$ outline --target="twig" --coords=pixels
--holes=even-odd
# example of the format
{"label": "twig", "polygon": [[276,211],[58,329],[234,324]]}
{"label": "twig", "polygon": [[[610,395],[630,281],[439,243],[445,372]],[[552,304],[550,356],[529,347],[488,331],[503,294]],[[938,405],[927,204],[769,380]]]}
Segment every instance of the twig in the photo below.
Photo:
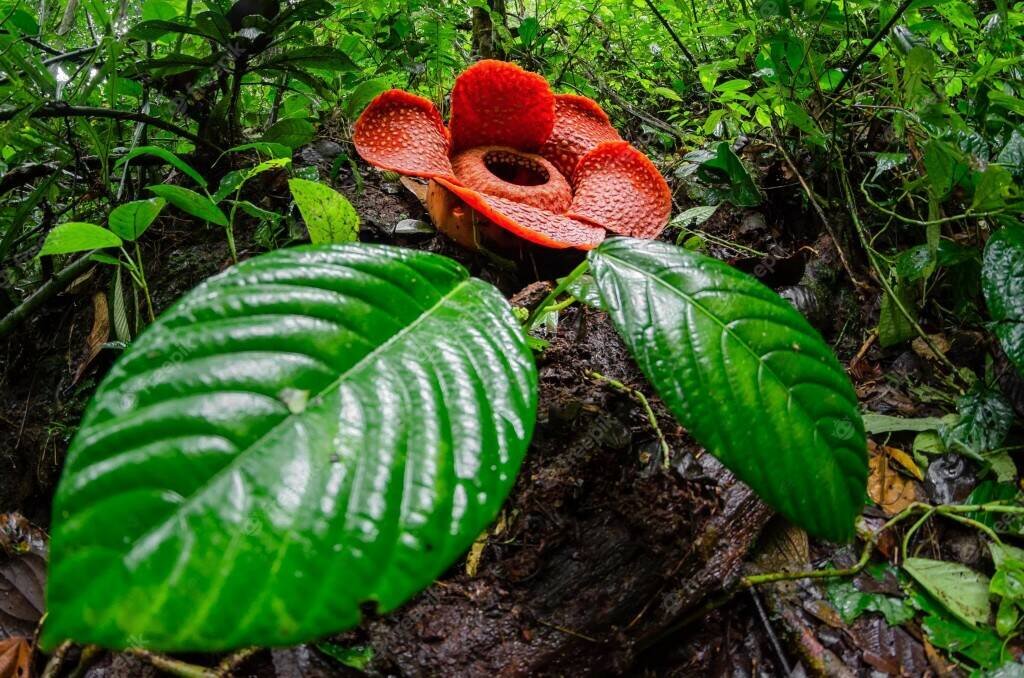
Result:
{"label": "twig", "polygon": [[657,419],[647,399],[641,392],[626,385],[621,382],[594,371],[587,371],[587,376],[593,379],[603,381],[617,390],[626,394],[638,401],[644,409],[649,422],[658,437],[663,456],[663,468],[668,469],[670,465],[671,450],[658,424]]}
{"label": "twig", "polygon": [[12,331],[34,311],[63,289],[86,270],[90,265],[94,264],[90,256],[99,250],[93,250],[71,263],[56,274],[46,283],[0,320],[0,337],[5,336]]}
{"label": "twig", "polygon": [[772,129],[772,134],[775,141],[775,145],[782,155],[784,160],[796,176],[808,199],[811,203],[834,243],[842,265],[847,274],[856,287],[864,289],[869,286],[855,276],[836,233],[814,193],[809,186],[784,147],[773,124]]}
{"label": "twig", "polygon": [[208,668],[192,664],[139,648],[130,648],[126,652],[146,661],[156,668],[179,678],[219,678],[217,672]]}
{"label": "twig", "polygon": [[256,647],[249,648],[244,648],[233,653],[220,662],[215,669],[216,674],[221,677],[230,676],[235,669],[253,655],[261,649]]}
{"label": "twig", "polygon": [[[177,125],[152,116],[131,111],[122,111],[97,107],[71,106],[64,104],[46,104],[28,112],[28,116],[35,119],[81,117],[102,118],[140,122],[167,131],[190,141],[198,146],[205,146],[218,151],[222,150],[217,146]],[[27,110],[23,107],[18,109],[0,111],[0,122],[9,121]]]}
{"label": "twig", "polygon": [[969,209],[962,214],[928,220],[921,220],[903,216],[896,212],[886,208],[872,199],[865,185],[867,178],[866,175],[860,184],[860,189],[866,200],[871,206],[887,215],[905,223],[923,226],[938,225],[955,221],[971,219],[971,218],[978,219],[1005,213],[1008,209],[980,212],[974,212]]}
{"label": "twig", "polygon": [[698,68],[698,63],[690,51],[686,47],[664,16],[657,8],[654,4],[652,0],[645,0],[646,3],[683,53],[686,58],[695,69]]}
{"label": "twig", "polygon": [[959,381],[963,385],[967,385],[956,367],[944,354],[939,351],[930,338],[907,308],[889,283],[888,277],[878,263],[875,252],[867,238],[864,228],[857,213],[857,208],[846,170],[841,158],[837,158],[837,164],[839,171],[840,181],[853,224],[870,263],[877,273],[877,277],[884,290],[896,307],[935,356],[950,372],[955,380]]}
{"label": "twig", "polygon": [[51,657],[48,661],[40,678],[55,678],[58,674],[64,659],[67,653],[72,646],[72,641],[65,641],[58,646]]}
{"label": "twig", "polygon": [[863,63],[867,57],[877,45],[893,27],[913,2],[913,0],[904,0],[887,23],[876,35],[872,40],[862,51],[855,60],[852,66],[847,70],[834,90],[837,94],[841,92],[846,84]]}

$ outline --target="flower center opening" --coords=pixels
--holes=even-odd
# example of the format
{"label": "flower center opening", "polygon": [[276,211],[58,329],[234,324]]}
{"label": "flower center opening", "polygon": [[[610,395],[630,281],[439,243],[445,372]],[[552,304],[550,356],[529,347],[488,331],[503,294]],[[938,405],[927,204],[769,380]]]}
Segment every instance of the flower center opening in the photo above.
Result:
{"label": "flower center opening", "polygon": [[455,175],[464,186],[488,195],[557,213],[563,213],[569,208],[572,198],[572,191],[567,181],[549,161],[539,155],[522,152],[508,147],[494,146],[484,146],[469,149],[455,155],[451,160]]}
{"label": "flower center opening", "polygon": [[490,150],[484,156],[483,161],[486,168],[497,177],[505,182],[521,186],[536,186],[546,184],[550,179],[550,174],[541,164],[530,157],[506,151]]}

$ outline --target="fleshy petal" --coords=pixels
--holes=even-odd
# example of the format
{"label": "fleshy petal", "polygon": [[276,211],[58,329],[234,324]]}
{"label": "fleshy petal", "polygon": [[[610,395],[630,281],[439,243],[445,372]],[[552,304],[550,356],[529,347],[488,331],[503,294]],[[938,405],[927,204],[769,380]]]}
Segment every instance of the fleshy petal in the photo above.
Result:
{"label": "fleshy petal", "polygon": [[353,138],[356,149],[363,159],[378,167],[405,175],[430,178],[439,177],[455,178],[448,156],[450,137],[438,111],[429,100],[401,90],[393,89],[378,95],[362,113],[356,123]]}
{"label": "fleshy petal", "polygon": [[555,122],[551,135],[538,152],[551,161],[564,176],[571,177],[580,158],[595,148],[599,143],[620,140],[620,136],[610,123],[609,118],[597,103],[587,97],[569,94],[562,94],[555,97]]}
{"label": "fleshy petal", "polygon": [[449,189],[483,217],[525,240],[550,248],[563,249],[573,247],[585,250],[594,248],[604,240],[606,234],[603,228],[599,228],[578,220],[503,198],[487,195],[442,179],[435,179],[438,183]]}
{"label": "fleshy petal", "polygon": [[456,80],[452,94],[452,109],[450,125],[453,152],[484,145],[500,145],[530,152],[536,151],[550,135],[554,124],[554,96],[546,80],[537,74],[530,73],[511,63],[485,59],[465,70]]}
{"label": "fleshy petal", "polygon": [[567,216],[584,220],[621,235],[648,239],[656,237],[667,224],[671,210],[671,192],[665,180],[651,161],[643,154],[624,141],[602,143],[580,160],[573,178],[574,198]]}
{"label": "fleshy petal", "polygon": [[551,163],[539,155],[521,152],[503,146],[481,146],[466,150],[451,159],[456,177],[464,186],[489,195],[504,198],[562,215],[569,208],[572,198],[572,192],[568,182]]}

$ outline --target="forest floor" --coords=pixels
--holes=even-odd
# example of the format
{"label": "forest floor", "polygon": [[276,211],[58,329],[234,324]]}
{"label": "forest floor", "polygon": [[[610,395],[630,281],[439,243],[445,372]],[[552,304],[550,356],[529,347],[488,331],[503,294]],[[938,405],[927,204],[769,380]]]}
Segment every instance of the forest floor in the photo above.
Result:
{"label": "forest floor", "polygon": [[[551,346],[538,356],[541,390],[538,427],[522,473],[495,526],[437,583],[394,614],[377,617],[370,609],[362,627],[314,646],[255,652],[237,660],[233,675],[310,676],[357,672],[339,662],[381,675],[599,674],[701,676],[814,674],[835,675],[947,675],[952,668],[932,647],[915,621],[890,626],[881,612],[869,612],[848,623],[839,609],[850,596],[849,583],[805,580],[751,588],[720,600],[743,574],[854,564],[860,551],[812,541],[783,523],[686,435],[651,392],[602,312],[574,305],[540,331]],[[916,418],[945,412],[930,395],[940,378],[922,347],[879,348],[873,336],[879,296],[850,284],[835,245],[804,205],[799,185],[781,166],[756,156],[746,159],[762,163],[768,201],[756,211],[722,207],[703,227],[706,251],[756,276],[795,303],[833,346],[852,378],[865,409]],[[90,271],[0,344],[0,465],[0,511],[17,512],[44,531],[66,447],[89,397],[117,355],[95,317],[105,280]],[[489,258],[460,251],[444,237],[433,233],[397,234],[394,226],[404,219],[427,220],[423,208],[407,187],[363,166],[361,182],[344,169],[334,182],[363,217],[361,240],[402,245],[452,255],[524,307],[538,303],[557,268],[570,268],[572,261],[511,269]],[[224,269],[230,262],[222,230],[165,219],[151,230],[143,251],[158,313],[203,279]],[[872,478],[877,504],[865,510],[866,522],[876,527],[911,500],[962,501],[978,483],[970,462],[958,456],[936,466],[944,473],[915,479],[888,450],[908,442],[895,433],[872,448]],[[926,524],[920,555],[976,565],[984,556],[976,531],[934,522]],[[63,676],[80,664],[86,677],[155,675],[153,658],[71,649],[63,660]],[[853,586],[860,592],[899,595],[901,585],[884,562],[895,554],[897,533],[888,534],[878,545],[877,566],[857,576]],[[665,466],[657,432],[637,399],[592,375],[594,371],[645,393],[672,452]],[[953,363],[974,365],[983,336],[946,337]],[[254,188],[261,200],[287,205],[287,187],[271,174]],[[257,234],[244,226],[235,234],[241,258],[258,254]],[[196,665],[215,666],[223,657],[184,656]],[[330,160],[308,152],[301,157],[330,169]],[[0,565],[0,585],[14,570]],[[27,602],[42,610],[25,588]]]}

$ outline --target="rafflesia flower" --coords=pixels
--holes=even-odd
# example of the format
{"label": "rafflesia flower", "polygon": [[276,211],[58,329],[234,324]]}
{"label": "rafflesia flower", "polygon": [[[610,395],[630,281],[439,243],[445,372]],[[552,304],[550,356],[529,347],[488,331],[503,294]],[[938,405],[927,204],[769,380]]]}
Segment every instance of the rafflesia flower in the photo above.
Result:
{"label": "rafflesia flower", "polygon": [[554,94],[545,80],[510,63],[488,60],[472,65],[456,79],[451,99],[451,119],[447,129],[431,101],[398,89],[381,93],[362,114],[355,125],[354,142],[358,153],[372,165],[408,176],[430,179],[427,206],[439,228],[464,244],[471,239],[466,232],[488,222],[525,240],[547,247],[591,249],[610,233],[640,238],[654,238],[664,229],[670,215],[671,195],[667,183],[650,160],[620,137],[598,104],[583,96]]}

